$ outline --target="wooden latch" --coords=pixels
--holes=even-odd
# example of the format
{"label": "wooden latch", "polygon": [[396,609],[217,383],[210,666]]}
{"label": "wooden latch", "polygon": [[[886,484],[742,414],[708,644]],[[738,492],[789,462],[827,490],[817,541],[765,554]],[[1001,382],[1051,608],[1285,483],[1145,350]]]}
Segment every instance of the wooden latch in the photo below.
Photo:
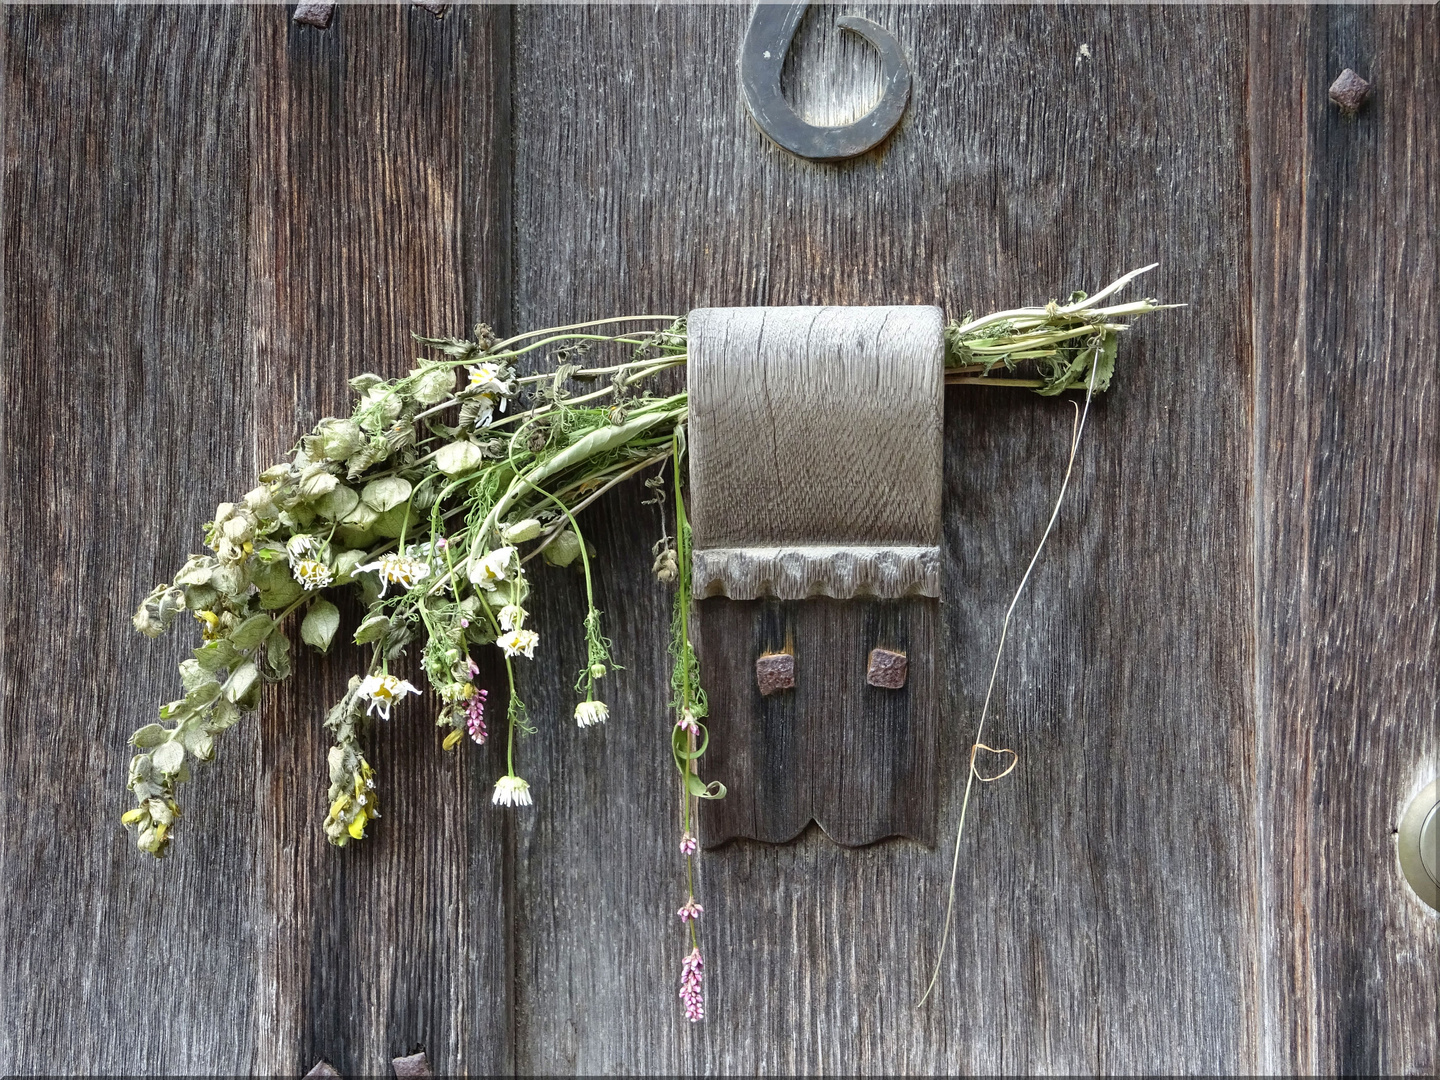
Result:
{"label": "wooden latch", "polygon": [[934,763],[940,685],[939,613],[942,476],[943,315],[934,307],[701,308],[689,313],[690,481],[697,649],[710,706],[706,772],[728,784],[728,797],[705,806],[704,842],[710,847],[740,836],[773,843],[793,839],[813,818],[836,843],[854,847],[897,835],[934,843]]}

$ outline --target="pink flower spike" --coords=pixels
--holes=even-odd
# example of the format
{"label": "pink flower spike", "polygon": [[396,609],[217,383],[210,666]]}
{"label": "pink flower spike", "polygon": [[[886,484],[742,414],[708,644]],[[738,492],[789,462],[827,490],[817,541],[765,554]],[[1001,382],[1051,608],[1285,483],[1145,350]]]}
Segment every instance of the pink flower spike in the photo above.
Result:
{"label": "pink flower spike", "polygon": [[693,895],[682,908],[678,910],[677,914],[682,921],[685,922],[698,919],[703,912],[703,907],[695,902]]}
{"label": "pink flower spike", "polygon": [[697,946],[682,962],[682,976],[679,997],[684,1004],[686,1019],[693,1023],[704,1018],[704,1007],[702,986],[703,978],[703,960]]}
{"label": "pink flower spike", "polygon": [[685,856],[693,856],[698,850],[698,841],[692,834],[687,831],[682,836],[679,846],[680,853]]}
{"label": "pink flower spike", "polygon": [[484,689],[477,689],[470,699],[467,706],[466,721],[467,731],[477,744],[485,744],[488,734],[484,718],[485,702],[489,693]]}

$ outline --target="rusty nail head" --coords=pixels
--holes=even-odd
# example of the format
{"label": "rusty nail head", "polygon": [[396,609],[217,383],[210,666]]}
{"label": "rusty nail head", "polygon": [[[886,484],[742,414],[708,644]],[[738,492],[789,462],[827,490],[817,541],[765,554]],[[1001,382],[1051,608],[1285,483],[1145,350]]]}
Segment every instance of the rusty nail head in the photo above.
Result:
{"label": "rusty nail head", "polygon": [[1370,90],[1370,83],[1350,68],[1346,68],[1335,80],[1329,88],[1329,96],[1341,109],[1347,116],[1355,114],[1367,98]]}
{"label": "rusty nail head", "polygon": [[876,647],[870,652],[867,676],[867,683],[872,686],[889,689],[899,689],[904,687],[906,681],[908,662],[906,654]]}
{"label": "rusty nail head", "polygon": [[334,2],[324,2],[324,0],[305,0],[297,5],[292,21],[324,29],[328,28],[335,6]]}
{"label": "rusty nail head", "polygon": [[761,694],[767,696],[783,690],[791,689],[795,686],[794,667],[794,655],[789,653],[769,653],[761,656],[756,660],[756,679]]}
{"label": "rusty nail head", "polygon": [[401,1078],[412,1077],[431,1077],[433,1073],[424,1050],[411,1055],[392,1059],[392,1064],[396,1076]]}

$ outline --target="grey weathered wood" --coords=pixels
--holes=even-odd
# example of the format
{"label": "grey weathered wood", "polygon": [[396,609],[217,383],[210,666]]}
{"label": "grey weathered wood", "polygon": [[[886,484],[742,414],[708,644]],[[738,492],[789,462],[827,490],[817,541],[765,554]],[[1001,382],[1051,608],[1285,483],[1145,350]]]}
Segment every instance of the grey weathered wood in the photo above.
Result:
{"label": "grey weathered wood", "polygon": [[320,719],[360,657],[343,649],[326,664],[301,659],[294,680],[220,744],[220,764],[196,770],[174,855],[159,865],[136,852],[121,827],[126,736],[172,695],[187,630],[153,645],[132,633],[129,610],[198,546],[200,525],[323,413],[348,407],[344,379],[362,370],[404,371],[411,330],[461,332],[477,317],[503,316],[503,112],[508,13],[470,9],[441,19],[408,6],[340,11],[327,31],[293,25],[282,8],[9,8],[5,14],[4,412],[6,548],[3,796],[7,826],[0,850],[7,893],[1,990],[0,1070],[20,1072],[300,1073],[323,1056],[349,1075],[378,1074],[421,1045],[449,1071],[499,1072],[510,1067],[505,872],[501,821],[469,811],[489,798],[486,759],[443,756],[422,705],[376,733],[387,817],[365,845],[335,852],[319,836],[326,783]]}
{"label": "grey weathered wood", "polygon": [[[1259,762],[1257,811],[1264,860],[1258,882],[1264,920],[1260,950],[1266,1020],[1261,1068],[1302,1073],[1433,1075],[1440,1067],[1436,958],[1440,953],[1440,920],[1407,888],[1398,866],[1394,835],[1409,799],[1440,773],[1437,522],[1440,518],[1440,402],[1434,377],[1440,330],[1440,22],[1436,9],[1256,8],[1252,17],[1252,131],[1258,148],[1252,162],[1257,419],[1255,433]],[[1352,67],[1375,87],[1353,120],[1328,99],[1327,86],[1344,67]]]}
{"label": "grey weathered wood", "polygon": [[3,421],[3,522],[3,717],[0,722],[0,890],[0,1073],[249,1072],[253,1069],[257,924],[254,726],[236,728],[224,740],[225,769],[211,769],[185,793],[184,840],[162,864],[137,852],[122,826],[129,735],[173,695],[187,630],[153,644],[133,632],[129,614],[156,581],[167,579],[192,549],[217,503],[253,477],[254,383],[241,358],[244,336],[248,10],[11,6],[0,15],[3,37]]}
{"label": "grey weathered wood", "polygon": [[[689,449],[690,511],[696,551],[727,550],[697,587],[697,594],[749,599],[768,594],[791,600],[820,595],[844,598],[855,594],[855,570],[814,547],[848,546],[864,549],[852,562],[872,567],[881,561],[872,549],[891,548],[890,566],[868,575],[870,588],[929,588],[922,595],[938,595],[938,571],[926,553],[940,542],[943,362],[942,313],[934,307],[700,308],[689,313]],[[743,548],[799,548],[781,592],[755,580],[759,564],[781,562],[777,556],[744,556]]]}
{"label": "grey weathered wood", "polygon": [[[794,839],[813,818],[838,843],[861,846],[896,834],[934,841],[934,750],[939,682],[937,645],[942,477],[943,316],[935,307],[757,307],[700,309],[689,312],[689,506],[693,529],[695,594],[703,599],[696,611],[697,654],[704,669],[712,753],[705,766],[725,778],[734,795],[707,808],[704,842],[711,847],[739,837],[778,842]],[[901,689],[881,689],[867,684],[867,657],[876,646],[898,649],[914,659],[911,677]],[[754,668],[759,655],[782,651],[794,655],[794,685],[780,694],[762,694]],[[736,603],[764,597],[788,603]]]}
{"label": "grey weathered wood", "polygon": [[[410,333],[465,333],[476,319],[503,316],[501,265],[490,237],[503,230],[504,188],[494,163],[508,22],[503,8],[462,8],[441,19],[407,5],[341,7],[323,34],[279,17],[257,21],[251,120],[250,357],[258,384],[257,440],[264,463],[276,460],[317,420],[352,408],[346,378],[365,370],[398,375],[414,364]],[[394,1058],[423,1049],[441,1071],[495,1073],[509,1069],[508,975],[503,820],[488,805],[497,758],[493,746],[445,755],[428,696],[373,729],[369,757],[377,770],[385,818],[363,842],[336,851],[317,828],[325,812],[327,738],[319,723],[365,658],[349,646],[324,659],[302,654],[291,684],[268,697],[262,716],[260,885],[263,907],[257,1010],[260,1072],[295,1075],[321,1055],[346,1076],[382,1074]],[[409,677],[421,683],[416,656]]]}
{"label": "grey weathered wood", "polygon": [[[1065,295],[1159,256],[1164,265],[1146,289],[1218,317],[1168,316],[1132,332],[1118,388],[1095,409],[1067,512],[1013,631],[992,739],[1021,753],[1018,772],[978,795],[963,865],[957,932],[936,1001],[913,1010],[935,954],[949,855],[902,840],[846,851],[814,831],[785,847],[739,843],[701,856],[699,889],[710,996],[706,1023],[685,1026],[673,1002],[685,940],[673,912],[684,899],[662,644],[670,598],[644,581],[658,524],[633,490],[590,518],[611,635],[627,670],[605,689],[614,713],[602,732],[574,733],[563,679],[529,672],[534,706],[555,725],[522,745],[538,806],[518,822],[516,1059],[533,1071],[1216,1071],[1252,1068],[1257,1035],[1252,757],[1249,390],[1232,357],[1248,357],[1244,99],[1215,100],[1204,84],[1234,85],[1247,61],[1247,15],[1218,9],[858,9],[896,32],[916,71],[915,100],[896,134],[879,153],[841,167],[802,163],[763,141],[733,91],[734,59],[746,8],[526,9],[516,19],[516,324],[535,325],[621,310],[685,310],[696,305],[937,303],[948,315]],[[941,836],[954,828],[964,759],[1005,605],[1050,510],[1071,429],[1071,407],[1018,393],[956,389],[947,394],[944,589],[949,672],[939,748]],[[834,33],[832,8],[812,12],[793,65],[803,113],[852,116],[874,98],[872,58]],[[561,641],[560,673],[579,665],[578,585],[557,574],[536,583],[547,632]],[[594,65],[595,56],[646,60]]]}
{"label": "grey weathered wood", "polygon": [[[0,648],[0,878],[8,886],[0,947],[0,1072],[301,1072],[326,1053],[356,1076],[423,1045],[439,1071],[1434,1072],[1436,921],[1400,882],[1388,830],[1435,762],[1435,353],[1437,30],[1434,10],[870,8],[902,41],[917,74],[911,111],[883,150],[842,168],[795,162],[754,132],[733,89],[745,8],[527,9],[405,14],[340,6],[330,29],[294,28],[282,8],[10,7],[4,14],[3,402],[4,638]],[[382,733],[378,759],[408,833],[337,855],[313,844],[322,786],[316,729],[330,687],[308,668],[263,723],[236,728],[192,786],[184,837],[164,866],[138,860],[118,826],[127,733],[166,695],[183,642],[136,639],[127,610],[193,546],[183,541],[266,460],[221,433],[218,417],[273,455],[319,412],[342,404],[335,369],[400,368],[406,332],[479,316],[519,325],[663,305],[938,303],[949,315],[1089,287],[1155,254],[1163,265],[1146,290],[1194,306],[1139,327],[1125,343],[1119,385],[1094,409],[1066,513],[1019,611],[988,742],[1017,749],[1021,766],[972,805],[953,948],[932,1004],[912,1010],[933,956],[949,860],[905,840],[845,851],[812,830],[785,847],[737,843],[699,859],[710,1018],[685,1026],[673,1001],[681,955],[677,779],[667,756],[666,593],[645,583],[657,522],[636,485],[584,519],[601,564],[600,601],[626,670],[605,679],[612,722],[582,733],[569,721],[581,585],[567,570],[537,574],[537,620],[560,657],[523,675],[542,732],[520,747],[537,808],[502,818],[484,804],[488,759],[471,757],[454,784],[430,765],[421,708]],[[949,676],[937,803],[947,832],[1002,609],[1048,512],[1070,428],[1070,408],[1026,395],[958,388],[947,392],[944,590]],[[809,17],[786,75],[800,112],[821,123],[861,116],[877,92],[873,55],[830,29],[837,8]],[[1375,83],[1355,121],[1341,122],[1325,90],[1346,65]],[[170,1014],[161,1024],[142,990],[160,982]],[[515,170],[505,149],[514,99]]]}
{"label": "grey weathered wood", "polygon": [[[704,774],[722,779],[730,789],[724,800],[704,807],[702,843],[711,848],[740,837],[775,843],[793,840],[813,819],[834,842],[853,847],[900,835],[933,845],[936,825],[936,711],[943,684],[939,610],[936,600],[921,597],[897,601],[813,599],[799,602],[708,600],[698,606],[695,636],[709,702],[710,749],[704,761]],[[789,649],[795,656],[795,689],[764,697],[756,686],[755,659],[762,653]],[[868,653],[877,646],[902,652],[909,658],[907,683],[898,691],[867,685]]]}

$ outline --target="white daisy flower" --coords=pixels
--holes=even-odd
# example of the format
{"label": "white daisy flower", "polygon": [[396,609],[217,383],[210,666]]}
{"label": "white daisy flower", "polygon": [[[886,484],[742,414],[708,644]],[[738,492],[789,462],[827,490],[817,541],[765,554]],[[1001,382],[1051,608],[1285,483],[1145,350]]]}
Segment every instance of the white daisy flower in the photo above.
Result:
{"label": "white daisy flower", "polygon": [[372,702],[367,712],[373,714],[378,707],[382,719],[389,720],[391,706],[405,694],[419,694],[420,690],[407,681],[390,674],[380,676],[370,675],[363,680],[357,692],[359,696]]}
{"label": "white daisy flower", "polygon": [[529,786],[527,782],[518,776],[508,775],[500,778],[496,783],[492,801],[493,805],[512,806],[530,806],[533,801],[529,791]]}
{"label": "white daisy flower", "polygon": [[322,542],[316,537],[306,534],[296,534],[290,538],[286,545],[287,553],[293,567],[298,562],[308,559],[312,559],[319,554],[323,546]]}
{"label": "white daisy flower", "polygon": [[292,573],[296,581],[306,590],[311,591],[326,587],[331,584],[334,576],[330,568],[323,563],[313,558],[304,558],[292,563]]}
{"label": "white daisy flower", "polygon": [[472,560],[469,572],[469,578],[471,582],[487,590],[493,590],[498,582],[506,580],[515,554],[515,548],[507,545],[490,551],[478,561]]}
{"label": "white daisy flower", "polygon": [[608,708],[602,701],[583,701],[576,705],[575,718],[578,726],[582,728],[605,722],[608,718]]}
{"label": "white daisy flower", "polygon": [[[468,375],[467,389],[492,397],[497,396],[503,399],[514,393],[514,384],[501,379],[501,366],[495,363],[486,362],[467,367]],[[500,411],[504,411],[504,404],[502,399]]]}
{"label": "white daisy flower", "polygon": [[528,614],[523,608],[515,604],[507,604],[499,610],[497,617],[502,629],[506,631],[522,630],[524,621]]}
{"label": "white daisy flower", "polygon": [[367,571],[376,571],[383,582],[380,596],[384,596],[389,584],[396,583],[408,589],[431,574],[431,567],[428,562],[396,553],[389,553],[374,561],[356,567],[356,572]]}
{"label": "white daisy flower", "polygon": [[533,658],[533,651],[538,642],[538,636],[537,632],[521,629],[516,629],[499,635],[496,644],[505,652],[506,657],[514,657],[523,655],[526,659]]}

